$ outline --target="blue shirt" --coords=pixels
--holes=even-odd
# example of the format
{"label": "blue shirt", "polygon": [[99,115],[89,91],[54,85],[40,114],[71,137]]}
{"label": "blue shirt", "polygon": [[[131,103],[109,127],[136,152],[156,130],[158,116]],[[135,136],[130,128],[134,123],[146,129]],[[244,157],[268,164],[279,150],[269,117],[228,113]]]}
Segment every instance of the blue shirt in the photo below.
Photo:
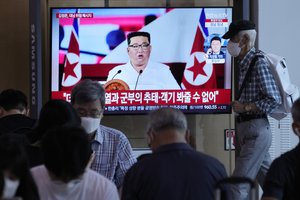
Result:
{"label": "blue shirt", "polygon": [[[242,92],[241,96],[239,100],[242,103],[254,103],[259,109],[261,113],[269,114],[270,113],[281,104],[282,100],[277,86],[276,85],[274,78],[270,70],[269,62],[263,57],[258,57],[256,62],[252,69],[252,73],[250,74],[250,78],[246,84]],[[254,46],[239,63],[239,88],[240,88],[244,79],[251,62],[257,53]]]}
{"label": "blue shirt", "polygon": [[187,144],[183,143],[175,143],[159,147],[153,154],[149,154],[137,162],[128,172],[125,176],[122,193],[122,200],[196,200],[200,199],[207,200],[213,200],[214,198],[215,186],[218,181],[227,176],[224,166],[216,159],[212,157],[196,151]]}
{"label": "blue shirt", "polygon": [[101,124],[97,130],[94,142],[92,140],[92,148],[95,152],[95,156],[94,160],[91,165],[91,169],[93,169],[114,182],[119,189],[122,184],[124,177],[127,171],[136,161],[136,159],[133,154],[131,146],[128,140],[125,135],[121,132],[115,129],[110,128],[102,125]]}

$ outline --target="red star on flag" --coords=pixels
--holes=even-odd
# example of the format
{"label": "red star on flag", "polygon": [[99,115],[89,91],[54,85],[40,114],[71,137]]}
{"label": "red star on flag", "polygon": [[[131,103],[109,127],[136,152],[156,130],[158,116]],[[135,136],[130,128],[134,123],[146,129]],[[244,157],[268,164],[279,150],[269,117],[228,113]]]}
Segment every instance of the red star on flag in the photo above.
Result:
{"label": "red star on flag", "polygon": [[76,78],[77,78],[75,71],[74,73],[74,68],[77,66],[78,62],[74,62],[73,64],[70,63],[68,57],[66,61],[67,62],[65,67],[64,70],[65,75],[64,76],[64,80],[65,82],[68,76],[72,76]]}
{"label": "red star on flag", "polygon": [[186,70],[188,70],[192,72],[193,72],[193,81],[195,81],[195,80],[199,74],[205,76],[207,76],[206,72],[204,71],[204,67],[206,63],[206,61],[200,62],[198,60],[195,55],[194,60],[194,65],[191,67]]}

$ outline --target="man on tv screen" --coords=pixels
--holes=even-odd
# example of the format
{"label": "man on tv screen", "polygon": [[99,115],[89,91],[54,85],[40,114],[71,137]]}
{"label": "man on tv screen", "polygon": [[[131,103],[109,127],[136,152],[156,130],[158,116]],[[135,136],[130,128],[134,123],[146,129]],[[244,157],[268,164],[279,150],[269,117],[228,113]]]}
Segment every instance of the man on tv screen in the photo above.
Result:
{"label": "man on tv screen", "polygon": [[207,54],[214,55],[219,55],[219,54],[223,55],[225,53],[221,51],[221,38],[220,38],[216,36],[212,38],[210,43],[210,47],[207,52]]}
{"label": "man on tv screen", "polygon": [[117,66],[109,71],[107,82],[115,79],[119,79],[123,81],[128,84],[130,90],[145,90],[176,89],[181,89],[179,85],[175,79],[168,66],[161,63],[154,62],[149,60],[150,55],[152,47],[150,43],[150,34],[147,32],[133,32],[128,34],[127,41],[128,43],[127,52],[129,56],[129,60],[126,64]]}

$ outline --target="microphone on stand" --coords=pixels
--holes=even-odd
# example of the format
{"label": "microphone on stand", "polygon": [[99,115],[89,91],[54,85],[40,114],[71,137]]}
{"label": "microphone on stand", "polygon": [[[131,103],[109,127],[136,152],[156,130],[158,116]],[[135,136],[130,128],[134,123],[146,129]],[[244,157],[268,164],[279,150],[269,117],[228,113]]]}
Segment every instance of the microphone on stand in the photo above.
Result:
{"label": "microphone on stand", "polygon": [[139,78],[143,71],[144,70],[140,70],[136,81],[134,90],[136,90],[137,85]]}
{"label": "microphone on stand", "polygon": [[115,77],[116,76],[122,72],[122,70],[118,70],[116,74],[113,76],[111,80],[113,80]]}

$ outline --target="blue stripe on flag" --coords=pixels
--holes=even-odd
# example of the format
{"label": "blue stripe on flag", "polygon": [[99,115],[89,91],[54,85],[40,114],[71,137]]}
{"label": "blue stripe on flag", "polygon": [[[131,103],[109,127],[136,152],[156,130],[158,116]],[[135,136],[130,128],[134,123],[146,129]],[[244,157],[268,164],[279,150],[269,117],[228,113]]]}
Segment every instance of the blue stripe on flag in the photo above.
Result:
{"label": "blue stripe on flag", "polygon": [[206,37],[209,35],[208,30],[207,26],[206,28],[205,25],[206,15],[205,14],[204,7],[201,12],[200,18],[199,21],[200,24],[204,34],[205,34]]}

